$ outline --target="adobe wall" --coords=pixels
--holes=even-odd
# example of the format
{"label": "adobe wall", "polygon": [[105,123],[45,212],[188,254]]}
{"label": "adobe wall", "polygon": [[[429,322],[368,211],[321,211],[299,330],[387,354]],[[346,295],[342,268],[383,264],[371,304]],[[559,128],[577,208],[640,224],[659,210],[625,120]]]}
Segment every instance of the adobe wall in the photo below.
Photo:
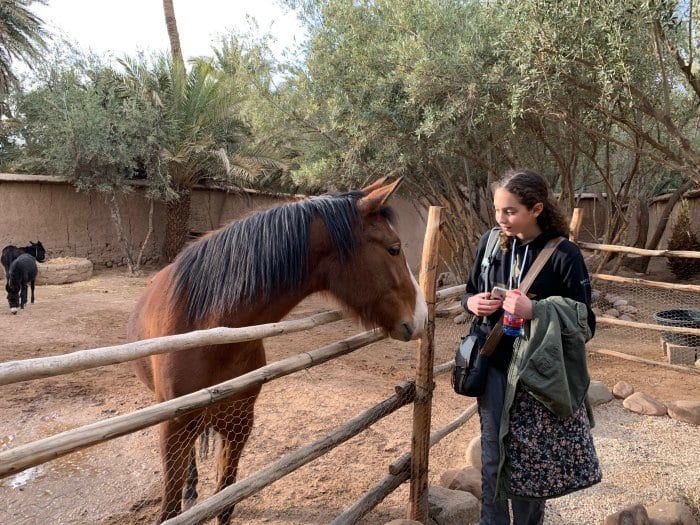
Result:
{"label": "adobe wall", "polygon": [[[125,264],[107,203],[100,195],[77,192],[72,185],[58,177],[6,174],[0,174],[0,248],[10,244],[21,246],[40,239],[47,251],[47,257],[82,257],[90,259],[95,265],[120,266]],[[216,189],[196,188],[192,195],[190,232],[201,233],[215,229],[259,209],[264,209],[292,198],[287,196],[283,197],[250,191],[243,194],[235,194]],[[425,224],[423,216],[407,201],[395,198],[392,202],[398,217],[398,232],[403,240],[411,268],[417,270],[420,260]],[[149,204],[145,198],[143,188],[138,186],[120,201],[125,229],[137,250],[147,231]],[[164,236],[165,210],[162,204],[156,202],[153,219],[154,231],[144,252],[144,263],[157,262]]]}
{"label": "adobe wall", "polygon": [[[119,266],[124,264],[108,205],[102,196],[77,192],[69,183],[58,177],[6,174],[0,174],[0,247],[10,244],[23,246],[31,241],[42,240],[49,257],[82,257],[90,259],[95,265]],[[254,210],[263,209],[292,198],[249,191],[243,194],[202,187],[193,190],[190,226],[190,231],[200,233],[215,229]],[[398,218],[398,232],[403,241],[409,264],[415,272],[419,267],[427,212],[424,208],[416,209],[412,201],[394,197],[392,203]],[[134,191],[120,200],[125,229],[134,243],[139,245],[146,234],[149,206],[142,187],[136,186]],[[581,199],[579,204],[585,211],[580,237],[582,241],[594,242],[603,234],[607,217],[607,208],[594,196],[590,195]],[[156,202],[153,219],[154,231],[144,252],[144,263],[156,263],[164,235],[164,206]],[[690,192],[688,200],[695,230],[700,236],[700,191]],[[659,197],[652,204],[650,211],[650,225],[656,225],[668,197]],[[670,229],[677,216],[677,205],[660,245],[661,249],[666,248]]]}

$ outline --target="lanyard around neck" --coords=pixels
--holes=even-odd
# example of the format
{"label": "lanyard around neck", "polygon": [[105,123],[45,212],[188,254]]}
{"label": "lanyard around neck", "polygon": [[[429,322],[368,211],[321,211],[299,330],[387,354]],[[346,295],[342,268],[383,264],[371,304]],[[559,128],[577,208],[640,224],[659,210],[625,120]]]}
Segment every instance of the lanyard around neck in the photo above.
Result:
{"label": "lanyard around neck", "polygon": [[509,289],[513,289],[514,279],[514,269],[517,270],[517,283],[516,288],[519,288],[521,281],[526,261],[529,248],[529,244],[526,244],[525,247],[524,255],[519,268],[517,268],[516,260],[515,256],[516,252],[516,240],[514,237],[511,251],[510,266],[509,285]]}

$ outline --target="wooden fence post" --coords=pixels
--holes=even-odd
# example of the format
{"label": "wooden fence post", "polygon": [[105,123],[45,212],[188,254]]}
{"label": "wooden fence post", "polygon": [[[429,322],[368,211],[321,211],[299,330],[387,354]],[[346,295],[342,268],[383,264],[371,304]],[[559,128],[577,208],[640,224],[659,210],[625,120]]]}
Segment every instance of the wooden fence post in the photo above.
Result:
{"label": "wooden fence post", "polygon": [[570,223],[570,231],[569,240],[575,243],[578,243],[579,232],[583,217],[583,208],[574,208],[573,210],[572,217]]}
{"label": "wooden fence post", "polygon": [[414,404],[410,496],[410,506],[407,518],[424,523],[428,522],[428,460],[429,456],[432,392],[434,388],[433,378],[435,313],[436,279],[442,207],[430,206],[429,211],[423,248],[419,281],[428,306],[428,319],[424,337],[419,340],[416,373],[416,396]]}

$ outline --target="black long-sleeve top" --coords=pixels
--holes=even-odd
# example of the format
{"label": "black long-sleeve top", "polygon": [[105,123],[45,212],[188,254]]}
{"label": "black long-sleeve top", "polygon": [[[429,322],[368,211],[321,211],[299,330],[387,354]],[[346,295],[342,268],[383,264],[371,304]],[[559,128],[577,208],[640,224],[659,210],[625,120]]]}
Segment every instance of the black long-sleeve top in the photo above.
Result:
{"label": "black long-sleeve top", "polygon": [[[591,286],[588,272],[581,253],[576,245],[566,239],[560,243],[531,286],[527,294],[530,299],[537,300],[552,296],[567,297],[585,304],[588,310],[588,323],[593,334],[595,330],[595,316],[591,309]],[[512,269],[510,251],[504,253],[498,250],[492,259],[489,269],[489,290],[484,290],[481,262],[485,251],[489,232],[486,232],[480,240],[474,265],[466,283],[466,293],[462,299],[462,305],[467,310],[467,302],[470,297],[478,293],[489,291],[496,285],[508,289]],[[553,232],[545,232],[526,244],[515,238],[516,259],[521,263],[523,278],[549,240],[560,235]],[[489,364],[506,373],[512,356],[515,337],[504,335],[489,359]],[[484,321],[479,317],[480,329],[485,334],[497,323],[503,312],[500,309]]]}

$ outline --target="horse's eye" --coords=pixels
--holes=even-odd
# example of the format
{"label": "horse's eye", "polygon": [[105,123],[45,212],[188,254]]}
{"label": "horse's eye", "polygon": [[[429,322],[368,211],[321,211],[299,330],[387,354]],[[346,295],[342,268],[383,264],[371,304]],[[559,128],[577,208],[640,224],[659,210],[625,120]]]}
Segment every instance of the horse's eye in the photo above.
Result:
{"label": "horse's eye", "polygon": [[395,256],[399,255],[401,248],[400,244],[396,244],[398,245],[393,245],[387,249],[390,255]]}

